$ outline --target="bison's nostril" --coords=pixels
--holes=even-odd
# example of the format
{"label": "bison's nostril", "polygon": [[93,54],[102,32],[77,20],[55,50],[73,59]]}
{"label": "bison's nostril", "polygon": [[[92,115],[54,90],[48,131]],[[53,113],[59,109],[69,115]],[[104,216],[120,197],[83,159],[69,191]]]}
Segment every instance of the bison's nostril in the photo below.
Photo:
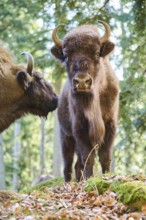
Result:
{"label": "bison's nostril", "polygon": [[86,87],[90,87],[92,84],[92,79],[90,78],[86,80],[85,83]]}
{"label": "bison's nostril", "polygon": [[79,87],[79,83],[78,79],[73,79],[73,84],[77,89]]}

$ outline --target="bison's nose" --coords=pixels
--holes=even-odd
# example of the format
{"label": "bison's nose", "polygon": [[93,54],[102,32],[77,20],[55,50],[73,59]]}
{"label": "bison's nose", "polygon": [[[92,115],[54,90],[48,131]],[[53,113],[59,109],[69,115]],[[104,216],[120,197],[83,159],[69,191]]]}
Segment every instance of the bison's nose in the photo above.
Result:
{"label": "bison's nose", "polygon": [[88,76],[84,78],[78,78],[80,77],[73,78],[73,83],[74,89],[79,90],[86,90],[91,88],[92,82],[92,78],[89,76]]}
{"label": "bison's nose", "polygon": [[50,111],[53,111],[57,108],[58,104],[58,99],[57,95],[54,94],[54,98],[52,100],[50,107]]}

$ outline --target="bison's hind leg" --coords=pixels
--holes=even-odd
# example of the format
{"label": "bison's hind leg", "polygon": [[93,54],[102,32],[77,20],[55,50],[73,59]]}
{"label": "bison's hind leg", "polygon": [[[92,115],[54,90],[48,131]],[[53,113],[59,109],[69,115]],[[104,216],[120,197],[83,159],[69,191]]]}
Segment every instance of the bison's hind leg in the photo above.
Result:
{"label": "bison's hind leg", "polygon": [[65,135],[61,130],[61,135],[62,149],[62,153],[64,161],[64,176],[65,182],[67,182],[71,181],[72,173],[72,167],[74,155],[75,147],[75,141],[73,137]]}

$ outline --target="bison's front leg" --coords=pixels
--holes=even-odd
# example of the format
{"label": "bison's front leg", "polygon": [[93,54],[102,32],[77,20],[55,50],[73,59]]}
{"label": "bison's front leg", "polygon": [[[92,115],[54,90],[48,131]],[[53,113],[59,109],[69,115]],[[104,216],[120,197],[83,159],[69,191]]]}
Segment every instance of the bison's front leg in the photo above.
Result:
{"label": "bison's front leg", "polygon": [[102,173],[109,172],[110,172],[111,162],[112,158],[113,144],[115,136],[116,130],[116,125],[114,121],[107,121],[109,122],[105,123],[105,135],[103,143],[99,148],[98,154],[99,156],[99,160],[101,164],[102,169]]}
{"label": "bison's front leg", "polygon": [[84,154],[83,158],[83,162],[84,166],[83,171],[84,178],[87,179],[92,176],[93,176],[93,170],[95,155],[95,151],[91,153],[91,151],[88,151],[90,152]]}
{"label": "bison's front leg", "polygon": [[75,148],[75,143],[74,138],[66,135],[61,131],[61,137],[62,147],[62,151],[64,162],[64,176],[65,182],[67,182],[71,181],[72,167],[73,160]]}
{"label": "bison's front leg", "polygon": [[78,181],[79,181],[83,178],[87,179],[92,176],[93,176],[93,168],[95,156],[95,149],[94,151],[91,147],[84,145],[84,147],[81,147],[80,145],[80,158],[79,156],[76,164],[76,176]]}
{"label": "bison's front leg", "polygon": [[76,179],[78,182],[82,180],[83,178],[83,168],[84,168],[81,156],[79,152],[77,152],[77,157],[78,155],[77,161],[75,165],[75,169]]}

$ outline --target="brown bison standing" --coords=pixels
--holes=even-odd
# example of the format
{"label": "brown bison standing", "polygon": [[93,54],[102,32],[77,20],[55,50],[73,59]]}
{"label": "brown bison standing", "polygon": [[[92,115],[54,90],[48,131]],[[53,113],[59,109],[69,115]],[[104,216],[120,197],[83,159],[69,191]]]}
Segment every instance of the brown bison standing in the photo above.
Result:
{"label": "brown bison standing", "polygon": [[22,64],[15,64],[9,52],[5,48],[0,47],[0,132],[7,128],[14,120],[19,118],[28,113],[40,116],[47,117],[48,112],[55,110],[57,107],[57,101],[58,99],[51,86],[48,82],[44,80],[42,75],[38,72],[33,69],[33,57],[28,52],[24,53],[28,58],[28,62],[27,67]]}
{"label": "brown bison standing", "polygon": [[77,181],[80,181],[82,174],[82,170],[84,178],[88,178],[93,175],[93,169],[95,154],[94,147],[98,145],[99,149],[98,150],[99,158],[103,173],[110,171],[112,152],[117,123],[119,91],[119,86],[118,81],[114,74],[110,64],[108,55],[114,48],[114,44],[109,41],[110,31],[110,27],[104,21],[98,21],[103,24],[105,28],[105,34],[101,37],[96,26],[92,25],[86,25],[80,26],[67,33],[62,42],[57,36],[58,27],[54,29],[52,37],[55,44],[51,50],[53,55],[58,59],[65,63],[68,74],[66,82],[61,93],[58,109],[58,114],[59,118],[62,144],[62,149],[64,161],[64,171],[65,181],[71,181],[72,166],[74,153],[76,151],[78,158],[75,167]]}

